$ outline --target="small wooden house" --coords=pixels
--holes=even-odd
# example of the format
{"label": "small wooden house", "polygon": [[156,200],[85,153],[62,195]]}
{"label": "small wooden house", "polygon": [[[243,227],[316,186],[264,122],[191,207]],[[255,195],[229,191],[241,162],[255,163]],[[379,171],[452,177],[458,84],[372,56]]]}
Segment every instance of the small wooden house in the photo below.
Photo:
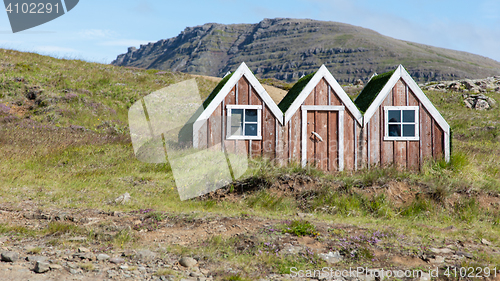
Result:
{"label": "small wooden house", "polygon": [[203,110],[193,124],[193,148],[208,148],[217,147],[233,153],[247,153],[251,156],[262,156],[270,158],[276,158],[277,131],[282,127],[283,115],[281,111],[244,62],[234,72],[225,76],[203,103]]}
{"label": "small wooden house", "polygon": [[396,70],[375,76],[370,80],[354,102],[363,114],[363,140],[360,152],[363,165],[390,165],[394,164],[399,167],[406,167],[410,169],[419,169],[425,159],[438,159],[443,158],[448,162],[450,158],[450,128],[448,124],[404,68],[400,65]]}
{"label": "small wooden house", "polygon": [[375,165],[395,165],[412,169],[419,169],[426,158],[438,159],[444,157],[448,162],[450,157],[450,127],[437,110],[402,66],[393,71],[372,77],[354,102],[349,97],[324,65],[316,72],[301,78],[290,90],[277,106],[273,100],[245,64],[243,62],[233,74],[226,75],[204,102],[203,106],[193,118],[191,135],[193,147],[218,149],[234,153],[246,154],[251,157],[260,156],[276,160],[280,163],[297,162],[303,166],[312,165],[326,171],[354,170]]}
{"label": "small wooden house", "polygon": [[352,170],[356,168],[356,143],[357,135],[362,129],[362,115],[356,106],[324,65],[322,65],[317,72],[303,77],[293,86],[278,106],[284,114],[284,123],[283,144],[289,160],[299,162],[304,166],[308,165],[315,165],[324,171],[340,171],[344,169]]}

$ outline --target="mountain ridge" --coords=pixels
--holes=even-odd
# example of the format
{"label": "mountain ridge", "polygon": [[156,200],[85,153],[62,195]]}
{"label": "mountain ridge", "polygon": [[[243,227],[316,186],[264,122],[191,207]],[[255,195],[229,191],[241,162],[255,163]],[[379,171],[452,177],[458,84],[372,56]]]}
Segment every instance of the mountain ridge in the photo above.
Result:
{"label": "mountain ridge", "polygon": [[190,73],[221,77],[228,71],[234,71],[243,60],[255,73],[261,79],[272,78],[291,82],[318,69],[322,64],[326,65],[340,83],[351,83],[359,79],[366,82],[374,72],[380,73],[392,70],[400,64],[404,65],[415,79],[420,82],[443,80],[469,79],[500,75],[500,62],[481,56],[465,52],[452,50],[391,38],[369,29],[343,23],[319,21],[308,19],[277,18],[264,20],[255,24],[226,24],[211,23],[187,28],[175,37],[143,45],[138,49],[131,47],[127,53],[119,55],[111,64],[116,65],[179,71]]}

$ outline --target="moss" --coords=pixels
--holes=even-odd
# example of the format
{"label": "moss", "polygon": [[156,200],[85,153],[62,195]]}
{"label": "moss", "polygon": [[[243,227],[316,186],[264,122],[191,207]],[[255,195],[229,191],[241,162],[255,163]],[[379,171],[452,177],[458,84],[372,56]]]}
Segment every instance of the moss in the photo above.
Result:
{"label": "moss", "polygon": [[391,71],[373,77],[369,82],[363,89],[359,95],[354,102],[355,104],[362,113],[365,113],[366,111],[379,93],[389,80],[395,71]]}
{"label": "moss", "polygon": [[207,98],[203,103],[203,107],[205,108],[209,107],[208,106],[211,102],[217,95],[227,82],[232,76],[233,74],[232,72],[230,75],[226,75],[217,85]]}
{"label": "moss", "polygon": [[286,111],[291,105],[299,95],[312,78],[315,74],[316,72],[310,74],[303,77],[297,81],[289,91],[285,97],[283,99],[278,105],[278,106],[283,113],[287,112]]}

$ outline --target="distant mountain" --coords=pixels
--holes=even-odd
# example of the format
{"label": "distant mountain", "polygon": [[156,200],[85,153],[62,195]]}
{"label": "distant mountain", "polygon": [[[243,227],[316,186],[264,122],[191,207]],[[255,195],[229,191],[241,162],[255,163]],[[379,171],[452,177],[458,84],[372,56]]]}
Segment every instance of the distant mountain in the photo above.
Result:
{"label": "distant mountain", "polygon": [[452,80],[467,78],[481,78],[500,74],[500,62],[478,55],[394,39],[368,29],[341,23],[320,21],[305,19],[279,19],[266,19],[256,24],[234,24],[228,25],[212,23],[187,28],[176,37],[144,45],[137,49],[133,47],[129,48],[127,53],[119,55],[112,64],[116,65],[177,71],[221,77],[228,71],[233,71],[244,60],[259,78],[274,78],[287,81],[293,81],[318,69],[321,64],[325,64],[339,82],[347,83],[359,79],[366,81],[374,72],[381,73],[393,69],[401,63],[417,81]]}

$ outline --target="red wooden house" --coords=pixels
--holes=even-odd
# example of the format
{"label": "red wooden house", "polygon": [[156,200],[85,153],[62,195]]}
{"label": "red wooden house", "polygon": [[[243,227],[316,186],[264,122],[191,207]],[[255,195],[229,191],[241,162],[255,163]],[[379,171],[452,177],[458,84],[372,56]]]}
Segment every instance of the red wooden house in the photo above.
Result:
{"label": "red wooden house", "polygon": [[325,171],[353,170],[374,165],[395,165],[417,170],[427,158],[437,159],[443,157],[448,161],[450,156],[450,127],[403,67],[400,66],[394,71],[372,77],[354,103],[323,64],[316,73],[302,77],[290,90],[277,106],[246,65],[242,63],[234,73],[225,77],[204,102],[200,112],[194,119],[192,138],[194,148],[214,148],[236,153],[247,154],[251,157],[260,156],[275,159],[280,163],[295,162],[305,165],[314,165]]}
{"label": "red wooden house", "polygon": [[419,169],[424,160],[432,158],[437,159],[444,158],[448,162],[450,158],[450,128],[448,124],[404,68],[400,65],[396,70],[375,76],[370,80],[355,100],[355,104],[363,113],[363,140],[360,152],[363,165],[389,165],[393,164],[411,169]]}
{"label": "red wooden house", "polygon": [[281,128],[283,120],[283,115],[281,111],[246,65],[242,63],[234,73],[225,76],[203,103],[204,109],[193,124],[193,148],[203,148],[220,147],[230,152],[245,153],[253,157],[260,156],[271,158],[277,158],[276,149],[278,140],[277,133]]}
{"label": "red wooden house", "polygon": [[308,164],[313,164],[326,171],[352,170],[357,167],[356,158],[358,132],[362,129],[362,115],[353,102],[323,64],[317,72],[303,77],[293,86],[278,106],[284,113],[284,133],[282,134],[285,151],[289,160],[299,162],[304,166]]}

